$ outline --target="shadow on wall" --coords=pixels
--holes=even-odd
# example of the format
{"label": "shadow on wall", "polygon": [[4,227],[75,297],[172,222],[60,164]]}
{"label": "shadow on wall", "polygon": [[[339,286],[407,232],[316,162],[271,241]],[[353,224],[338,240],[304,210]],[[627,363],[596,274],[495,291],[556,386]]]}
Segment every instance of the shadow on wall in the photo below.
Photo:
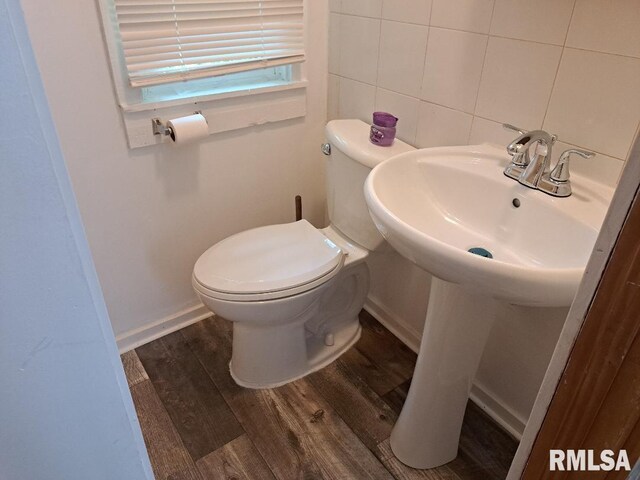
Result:
{"label": "shadow on wall", "polygon": [[168,198],[173,199],[189,195],[198,190],[199,180],[200,162],[202,161],[201,148],[201,144],[195,143],[194,144],[178,146],[168,145],[158,148],[155,164],[157,177],[163,182],[165,194]]}

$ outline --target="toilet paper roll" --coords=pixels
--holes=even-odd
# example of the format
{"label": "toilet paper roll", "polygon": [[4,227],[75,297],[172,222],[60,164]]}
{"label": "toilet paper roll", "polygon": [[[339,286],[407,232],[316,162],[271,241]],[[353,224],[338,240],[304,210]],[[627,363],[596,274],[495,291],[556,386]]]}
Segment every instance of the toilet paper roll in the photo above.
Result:
{"label": "toilet paper roll", "polygon": [[209,135],[209,131],[207,122],[205,118],[202,114],[195,114],[170,120],[166,124],[171,130],[170,138],[173,144],[178,145],[188,143],[205,138]]}

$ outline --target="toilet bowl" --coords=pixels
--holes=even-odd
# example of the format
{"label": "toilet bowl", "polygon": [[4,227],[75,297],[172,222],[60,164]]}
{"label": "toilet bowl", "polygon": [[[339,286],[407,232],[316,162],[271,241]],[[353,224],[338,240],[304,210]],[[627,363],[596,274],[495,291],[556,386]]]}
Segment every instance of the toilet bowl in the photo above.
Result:
{"label": "toilet bowl", "polygon": [[[231,237],[207,251],[195,265],[192,283],[202,302],[215,313],[233,322],[233,342],[230,368],[234,381],[243,386],[253,388],[271,388],[291,381],[324,367],[340,355],[359,339],[360,329],[358,314],[364,303],[369,287],[369,273],[364,261],[368,254],[366,250],[351,243],[331,227],[319,231],[304,219],[295,223],[258,228]],[[268,235],[271,242],[280,235],[282,243],[268,246],[269,253],[262,252],[255,240],[262,235]],[[227,257],[226,267],[212,268],[210,263],[222,260],[227,254],[227,248],[235,250],[233,257]],[[249,265],[254,269],[254,277],[244,276]],[[234,293],[230,293],[234,283],[236,288]]]}
{"label": "toilet bowl", "polygon": [[300,378],[329,364],[347,350],[360,338],[361,329],[357,316],[364,304],[369,288],[369,273],[366,262],[370,250],[377,248],[383,241],[368,213],[363,194],[364,182],[371,168],[385,159],[413,148],[397,140],[392,147],[377,147],[368,143],[369,126],[357,120],[338,120],[327,124],[327,136],[332,149],[327,166],[327,188],[330,224],[327,228],[317,229],[305,220],[291,223],[254,228],[231,236],[210,247],[196,262],[192,277],[192,284],[201,301],[213,312],[233,323],[232,358],[230,364],[231,375],[239,385],[251,388],[272,388]]}

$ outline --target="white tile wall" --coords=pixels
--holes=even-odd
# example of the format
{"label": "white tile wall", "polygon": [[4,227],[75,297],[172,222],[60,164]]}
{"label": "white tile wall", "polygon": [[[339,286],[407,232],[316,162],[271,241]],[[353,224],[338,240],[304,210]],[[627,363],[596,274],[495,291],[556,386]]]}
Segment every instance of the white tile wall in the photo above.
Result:
{"label": "white tile wall", "polygon": [[486,142],[507,146],[515,137],[514,133],[512,131],[504,129],[501,123],[486,119],[478,116],[474,116],[469,141],[470,145],[480,144]]}
{"label": "white tile wall", "polygon": [[410,144],[415,144],[420,101],[416,98],[404,95],[388,90],[378,88],[376,94],[375,111],[383,111],[392,112],[400,119],[397,125],[397,137]]}
{"label": "white tile wall", "polygon": [[[598,153],[596,156],[589,159],[584,159],[578,156],[573,155],[570,165],[570,173],[578,173],[585,176],[599,180],[603,183],[610,185],[616,184],[622,171],[623,163],[619,159]],[[552,154],[552,162],[556,162],[561,154],[564,150],[582,147],[564,142],[558,141],[554,146]]]}
{"label": "white tile wall", "polygon": [[339,43],[337,47],[339,54],[338,64],[339,68],[338,73],[342,76],[372,84],[376,83],[380,33],[380,20],[349,15],[340,15],[338,24],[339,32]]}
{"label": "white tile wall", "polygon": [[425,100],[467,112],[473,113],[476,102],[488,37],[484,35],[447,29],[432,27],[430,33],[427,51],[421,97]]}
{"label": "white tile wall", "polygon": [[380,18],[382,9],[382,0],[342,0],[340,13],[355,15],[377,18]]}
{"label": "white tile wall", "polygon": [[371,117],[374,110],[375,102],[375,93],[376,87],[368,84],[342,77],[339,82],[338,89],[338,110],[340,118],[355,118],[360,119],[366,122],[371,122]]}
{"label": "white tile wall", "polygon": [[429,25],[430,16],[431,12],[432,0],[383,0],[382,18],[401,22],[412,23],[423,25]]}
{"label": "white tile wall", "polygon": [[640,113],[640,59],[567,48],[564,53],[544,127],[557,134],[562,140],[619,158],[626,156],[635,134]]}
{"label": "white tile wall", "polygon": [[575,0],[496,0],[490,32],[495,35],[517,39],[533,41],[558,45],[563,45],[567,34]]}
{"label": "white tile wall", "polygon": [[328,120],[331,120],[339,118],[339,87],[341,78],[337,75],[329,74],[328,85],[328,95],[327,114]]}
{"label": "white tile wall", "polygon": [[469,114],[438,105],[426,102],[421,102],[419,112],[416,145],[421,148],[441,146],[452,146],[464,144],[468,142],[473,117]]}
{"label": "white tile wall", "polygon": [[398,132],[400,138],[415,145],[427,146],[489,142],[507,144],[515,135],[502,129],[501,123],[506,122],[529,128],[544,128],[559,135],[556,155],[565,147],[572,146],[595,150],[599,154],[592,160],[574,162],[574,169],[609,183],[615,182],[640,123],[640,0],[331,0],[329,110],[330,118],[358,117],[369,122],[373,109],[389,110],[400,118]]}
{"label": "white tile wall", "polygon": [[506,123],[511,123],[526,129],[535,129],[541,127],[552,90],[562,51],[562,47],[538,43],[492,37],[488,46],[475,113],[480,116]]}
{"label": "white tile wall", "polygon": [[425,54],[427,46],[427,40],[429,28],[425,26],[388,21],[383,21],[381,27],[377,85],[398,92],[416,97],[420,94],[421,80],[423,75]]}
{"label": "white tile wall", "polygon": [[494,0],[433,0],[433,8],[431,18],[431,25],[435,26],[480,33],[489,33],[494,4]]}
{"label": "white tile wall", "polygon": [[617,0],[613,3],[600,0],[581,0],[576,3],[574,14],[569,30],[566,45],[570,47],[636,57],[640,59],[640,0]]}
{"label": "white tile wall", "polygon": [[329,73],[339,74],[341,70],[340,65],[341,39],[340,37],[341,27],[340,23],[343,16],[331,12],[329,20],[329,64],[328,62]]}

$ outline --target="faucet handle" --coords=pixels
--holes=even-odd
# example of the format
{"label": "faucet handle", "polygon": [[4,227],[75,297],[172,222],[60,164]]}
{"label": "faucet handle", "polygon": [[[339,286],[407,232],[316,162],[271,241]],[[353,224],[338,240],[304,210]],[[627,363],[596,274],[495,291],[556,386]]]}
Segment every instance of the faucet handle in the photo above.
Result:
{"label": "faucet handle", "polygon": [[570,177],[569,166],[569,161],[572,154],[578,155],[583,158],[587,159],[596,156],[594,152],[578,149],[569,149],[562,153],[554,169],[550,174],[550,179],[555,182],[564,183],[568,181]]}
{"label": "faucet handle", "polygon": [[520,134],[521,135],[523,135],[528,132],[527,131],[515,126],[510,124],[505,123],[501,125],[503,126],[503,128],[514,131]]}

